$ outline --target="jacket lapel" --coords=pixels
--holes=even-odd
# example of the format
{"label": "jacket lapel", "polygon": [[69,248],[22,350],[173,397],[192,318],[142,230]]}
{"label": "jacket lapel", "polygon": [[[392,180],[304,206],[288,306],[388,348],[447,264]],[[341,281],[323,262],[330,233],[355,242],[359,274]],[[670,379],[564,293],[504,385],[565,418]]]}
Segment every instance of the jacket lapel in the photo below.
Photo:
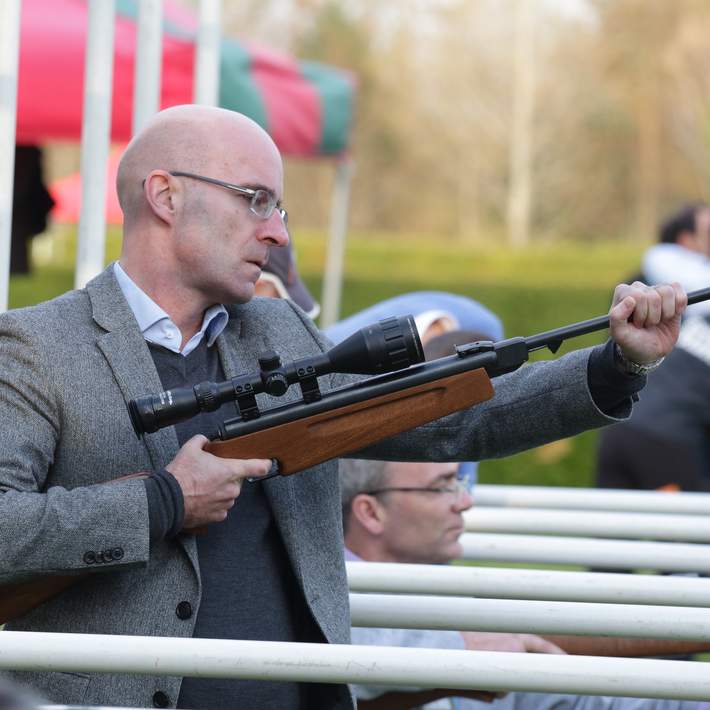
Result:
{"label": "jacket lapel", "polygon": [[[334,525],[332,530],[324,530],[325,522],[322,515],[324,500],[333,497],[332,485],[324,485],[324,477],[332,483],[333,466],[324,466],[326,470],[312,471],[308,473],[274,478],[262,483],[246,484],[263,486],[295,575],[313,615],[320,625],[328,639],[332,640],[330,624],[318,610],[322,607],[318,603],[322,590],[312,588],[308,580],[322,577],[312,573],[312,564],[320,565],[323,561],[321,544],[324,534],[335,540],[341,533]],[[247,319],[240,317],[239,307],[230,308],[230,324],[234,322],[237,327],[227,329],[217,340],[222,365],[227,378],[257,371],[259,354],[266,350],[283,351],[278,342],[272,342],[266,334],[257,331]],[[300,399],[299,387],[292,387],[287,396],[277,399],[261,395],[257,398],[260,407],[271,407]],[[340,506],[339,498],[333,504],[338,511]],[[311,549],[311,544],[320,549],[320,553]]]}
{"label": "jacket lapel", "polygon": [[[109,266],[86,286],[92,306],[94,320],[106,332],[97,339],[97,346],[104,356],[126,401],[142,396],[161,392],[162,385],[148,347],[133,315],[113,274],[113,267]],[[153,468],[164,468],[172,459],[180,447],[173,427],[167,427],[142,438]],[[178,539],[191,561],[195,572],[199,575],[195,537],[181,535]]]}

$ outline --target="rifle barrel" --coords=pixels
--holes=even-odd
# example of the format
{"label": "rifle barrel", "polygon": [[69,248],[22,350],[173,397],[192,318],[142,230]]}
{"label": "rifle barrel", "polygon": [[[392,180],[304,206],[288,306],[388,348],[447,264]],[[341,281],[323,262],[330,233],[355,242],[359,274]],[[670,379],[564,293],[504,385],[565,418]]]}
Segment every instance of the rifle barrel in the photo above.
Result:
{"label": "rifle barrel", "polygon": [[[605,329],[609,327],[609,316],[601,316],[525,338],[527,344],[530,351],[552,346],[553,351],[561,341]],[[703,301],[710,300],[710,287],[688,293],[688,305],[692,305]]]}

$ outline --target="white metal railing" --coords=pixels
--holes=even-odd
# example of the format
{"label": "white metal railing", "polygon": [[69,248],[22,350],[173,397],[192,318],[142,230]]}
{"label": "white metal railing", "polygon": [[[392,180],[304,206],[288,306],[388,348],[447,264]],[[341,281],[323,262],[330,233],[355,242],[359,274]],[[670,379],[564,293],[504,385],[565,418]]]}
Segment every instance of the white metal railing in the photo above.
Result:
{"label": "white metal railing", "polygon": [[710,602],[710,579],[672,576],[639,575],[558,571],[390,563],[348,562],[346,566],[350,591],[355,592],[449,596],[473,596],[482,598],[660,605],[667,606],[708,607]]}
{"label": "white metal railing", "polygon": [[549,655],[296,643],[16,632],[0,632],[0,669],[164,675],[339,683],[382,684],[405,686],[616,695],[636,697],[657,697],[696,700],[710,699],[710,676],[705,663],[641,659],[630,659]]}
{"label": "white metal railing", "polygon": [[707,515],[710,511],[710,493],[694,493],[690,492],[668,493],[653,491],[619,490],[555,487],[499,485],[478,484],[475,489],[474,496],[476,506],[495,506],[500,507],[624,511],[655,513],[686,514]]}
{"label": "white metal railing", "polygon": [[525,535],[476,533],[466,533],[459,538],[463,548],[462,560],[584,566],[605,569],[646,569],[659,571],[710,574],[710,551],[707,545],[685,543],[655,542]]}
{"label": "white metal railing", "polygon": [[437,629],[518,632],[549,634],[597,635],[623,637],[706,641],[710,640],[710,609],[634,605],[489,599],[403,595],[350,594],[352,626],[359,627]]}
{"label": "white metal railing", "polygon": [[573,511],[521,508],[473,508],[464,514],[466,530],[472,532],[601,537],[606,538],[624,538],[709,543],[710,539],[710,515],[690,515],[656,514],[629,512]]}

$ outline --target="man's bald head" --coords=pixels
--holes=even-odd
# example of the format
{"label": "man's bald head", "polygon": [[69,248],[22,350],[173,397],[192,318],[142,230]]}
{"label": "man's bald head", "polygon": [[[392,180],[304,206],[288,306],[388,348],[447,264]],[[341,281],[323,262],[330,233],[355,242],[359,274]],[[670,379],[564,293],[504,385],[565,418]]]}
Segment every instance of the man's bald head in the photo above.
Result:
{"label": "man's bald head", "polygon": [[200,105],[182,105],[169,108],[157,113],[131,141],[122,156],[117,173],[117,193],[127,224],[139,216],[141,210],[148,208],[142,197],[142,182],[152,170],[182,170],[210,175],[218,174],[229,175],[229,168],[239,161],[239,156],[246,147],[256,144],[263,146],[266,152],[278,156],[278,150],[270,137],[257,123],[242,114],[225,109]]}

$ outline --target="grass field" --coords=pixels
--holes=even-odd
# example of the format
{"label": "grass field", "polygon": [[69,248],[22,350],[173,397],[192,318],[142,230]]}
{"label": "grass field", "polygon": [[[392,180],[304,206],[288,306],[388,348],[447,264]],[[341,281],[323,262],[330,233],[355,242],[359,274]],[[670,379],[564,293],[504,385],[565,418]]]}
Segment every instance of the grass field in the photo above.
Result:
{"label": "grass field", "polygon": [[[342,314],[347,315],[384,298],[408,291],[430,289],[450,291],[475,298],[490,308],[502,318],[508,335],[528,335],[606,313],[613,286],[637,268],[641,246],[623,242],[594,244],[560,243],[538,245],[515,252],[494,244],[464,244],[436,239],[409,239],[387,235],[353,234],[349,239],[346,257],[346,282],[343,295]],[[481,482],[526,483],[544,485],[588,486],[592,484],[596,438],[595,432],[590,433],[508,458],[483,463],[480,470]],[[10,306],[17,307],[48,299],[72,287],[75,238],[72,230],[58,227],[51,235],[41,238],[35,247],[37,266],[32,277],[13,277],[10,289]],[[315,295],[320,293],[322,270],[325,258],[325,238],[323,234],[305,232],[296,234],[299,269]],[[566,343],[561,352],[602,341],[604,336],[597,334]],[[119,246],[119,234],[113,230],[107,239],[107,261],[117,257]]]}

